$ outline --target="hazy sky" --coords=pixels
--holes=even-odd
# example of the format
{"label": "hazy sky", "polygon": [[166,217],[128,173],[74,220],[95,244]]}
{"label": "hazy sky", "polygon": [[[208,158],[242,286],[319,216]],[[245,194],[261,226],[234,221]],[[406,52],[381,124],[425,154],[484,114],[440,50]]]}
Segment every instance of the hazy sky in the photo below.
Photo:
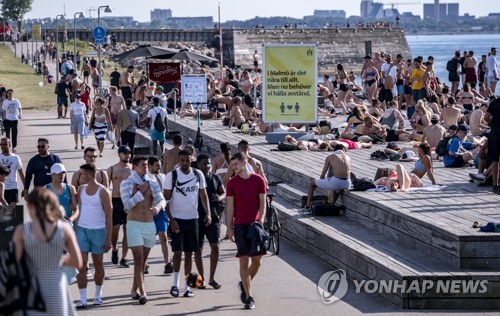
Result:
{"label": "hazy sky", "polygon": [[[88,16],[88,10],[103,5],[110,5],[114,12],[108,15],[121,16],[132,16],[139,21],[149,21],[150,11],[155,8],[165,9],[170,8],[175,16],[213,16],[217,21],[217,5],[221,3],[221,17],[222,21],[237,19],[242,20],[252,18],[256,16],[266,17],[273,16],[288,16],[298,18],[308,15],[312,15],[315,9],[342,9],[346,11],[348,16],[360,14],[360,0],[291,0],[287,1],[277,0],[193,0],[170,1],[150,0],[86,0],[82,1],[68,0],[34,0],[32,10],[25,18],[54,17],[58,14],[64,13],[64,8],[68,17],[72,17],[75,12],[82,11]],[[478,16],[484,16],[491,12],[500,12],[500,0],[449,0],[444,2],[460,2],[460,15],[467,13]],[[410,12],[422,16],[423,7],[422,3],[433,3],[431,0],[420,1],[412,0],[386,0],[380,2],[391,3],[418,3],[416,4],[397,6],[400,12]],[[91,16],[97,17],[95,10]]]}

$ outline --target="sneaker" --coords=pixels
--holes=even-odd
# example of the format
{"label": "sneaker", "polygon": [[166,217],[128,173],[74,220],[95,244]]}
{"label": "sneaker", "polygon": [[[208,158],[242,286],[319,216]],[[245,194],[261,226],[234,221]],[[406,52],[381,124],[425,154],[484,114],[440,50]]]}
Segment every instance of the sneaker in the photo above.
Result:
{"label": "sneaker", "polygon": [[495,194],[500,194],[500,186],[495,186],[492,188],[492,192]]}
{"label": "sneaker", "polygon": [[120,266],[127,268],[131,267],[130,266],[127,259],[121,259],[120,262]]}
{"label": "sneaker", "polygon": [[87,277],[88,278],[92,278],[93,277],[93,273],[91,269],[87,269],[87,275],[86,273]]}
{"label": "sneaker", "polygon": [[174,297],[178,297],[179,295],[179,291],[177,286],[172,286],[170,292],[170,294]]}
{"label": "sneaker", "polygon": [[194,297],[195,295],[192,291],[188,290],[187,292],[186,290],[183,296],[184,297]]}
{"label": "sneaker", "polygon": [[145,266],[144,274],[149,274],[149,270],[150,266],[148,265]]}
{"label": "sneaker", "polygon": [[169,262],[169,263],[165,265],[164,274],[169,274],[173,273],[173,266],[171,262]]}
{"label": "sneaker", "polygon": [[469,173],[469,175],[472,179],[477,180],[481,180],[485,181],[486,180],[486,176],[484,174],[480,173],[476,174],[477,173]]}
{"label": "sneaker", "polygon": [[246,294],[242,283],[240,280],[239,284],[239,288],[241,293],[240,294],[240,299],[243,304],[246,304],[247,299],[246,298]]}
{"label": "sneaker", "polygon": [[112,263],[116,265],[117,263],[118,265],[118,250],[115,251],[114,249],[112,252],[112,257],[111,259]]}
{"label": "sneaker", "polygon": [[244,306],[244,309],[254,309],[255,307],[253,296],[252,298],[251,296],[247,298]]}

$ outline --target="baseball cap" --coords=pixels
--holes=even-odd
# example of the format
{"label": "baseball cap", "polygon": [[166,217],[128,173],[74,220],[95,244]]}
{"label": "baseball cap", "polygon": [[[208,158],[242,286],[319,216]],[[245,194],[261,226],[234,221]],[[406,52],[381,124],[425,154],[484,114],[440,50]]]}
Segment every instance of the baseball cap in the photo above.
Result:
{"label": "baseball cap", "polygon": [[466,131],[468,131],[468,127],[464,124],[460,124],[458,127],[458,131],[468,132]]}
{"label": "baseball cap", "polygon": [[128,67],[128,68],[133,69],[134,69],[136,68],[132,65],[131,65],[129,66]]}
{"label": "baseball cap", "polygon": [[78,94],[75,94],[75,98],[81,98],[81,94],[80,93],[76,93]]}
{"label": "baseball cap", "polygon": [[50,170],[51,174],[59,174],[65,172],[66,172],[66,170],[65,166],[61,163],[57,163],[53,164]]}
{"label": "baseball cap", "polygon": [[440,117],[438,114],[434,114],[431,116],[431,120],[435,120],[439,121]]}
{"label": "baseball cap", "polygon": [[118,153],[131,153],[131,150],[129,146],[125,145],[121,145],[118,149]]}
{"label": "baseball cap", "polygon": [[411,159],[415,158],[415,153],[413,151],[409,150],[407,151],[405,151],[402,157],[404,159]]}
{"label": "baseball cap", "polygon": [[363,58],[366,59],[371,59],[373,58],[369,55],[367,55]]}
{"label": "baseball cap", "polygon": [[162,86],[158,86],[157,85],[156,90],[159,90],[164,91],[164,88]]}

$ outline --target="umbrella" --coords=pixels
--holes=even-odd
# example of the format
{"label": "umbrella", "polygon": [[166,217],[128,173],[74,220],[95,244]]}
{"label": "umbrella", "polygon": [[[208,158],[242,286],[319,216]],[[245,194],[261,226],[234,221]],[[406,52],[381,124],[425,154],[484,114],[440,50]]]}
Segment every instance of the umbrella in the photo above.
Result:
{"label": "umbrella", "polygon": [[214,61],[217,62],[218,60],[214,58],[204,55],[193,52],[186,49],[182,49],[172,56],[165,59],[178,60],[187,61],[191,62],[192,61],[201,61],[210,62]]}
{"label": "umbrella", "polygon": [[147,45],[141,45],[134,49],[130,50],[118,55],[111,57],[111,59],[122,59],[142,57],[149,58],[168,59],[172,56],[179,52],[178,50],[155,47]]}

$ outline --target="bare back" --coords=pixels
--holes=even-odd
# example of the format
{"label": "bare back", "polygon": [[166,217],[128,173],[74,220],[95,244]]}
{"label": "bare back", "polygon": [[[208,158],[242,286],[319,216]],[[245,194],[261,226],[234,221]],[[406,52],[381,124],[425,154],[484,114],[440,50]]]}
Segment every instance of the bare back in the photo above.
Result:
{"label": "bare back", "polygon": [[182,149],[179,147],[175,147],[173,148],[165,151],[163,155],[163,159],[164,173],[166,174],[174,169],[176,165],[180,162],[179,157],[179,153]]}
{"label": "bare back", "polygon": [[442,126],[438,125],[431,125],[424,128],[423,133],[430,148],[436,148],[439,142],[440,141],[445,137],[446,131]]}
{"label": "bare back", "polygon": [[330,166],[330,170],[332,170],[333,174],[334,177],[342,179],[349,179],[350,177],[350,169],[351,165],[350,161],[350,157],[348,156],[344,153],[334,153],[327,157],[328,162]]}
{"label": "bare back", "polygon": [[121,197],[120,192],[120,184],[125,180],[131,175],[132,168],[130,164],[127,163],[126,166],[123,166],[119,163],[108,168],[107,171],[108,176],[110,179],[110,188],[112,185],[112,197]]}

